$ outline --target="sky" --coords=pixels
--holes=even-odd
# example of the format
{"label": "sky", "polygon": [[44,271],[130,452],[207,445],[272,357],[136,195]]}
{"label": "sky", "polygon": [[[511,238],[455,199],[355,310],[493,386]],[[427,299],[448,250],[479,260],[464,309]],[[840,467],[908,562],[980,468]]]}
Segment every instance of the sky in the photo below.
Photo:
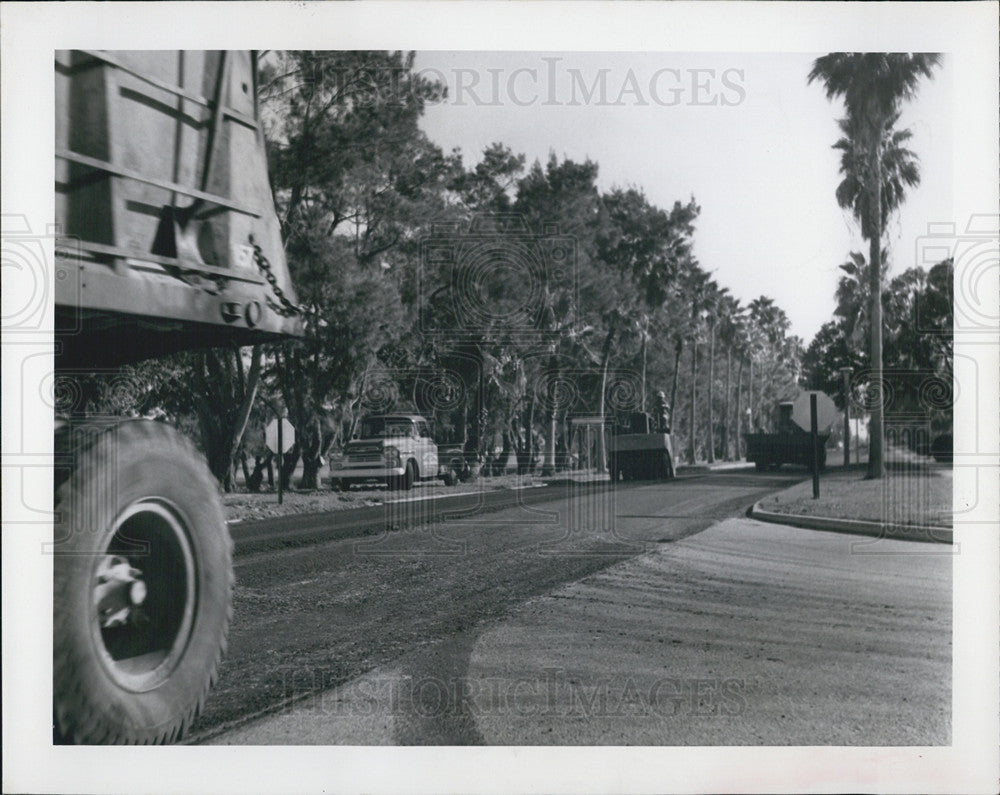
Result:
{"label": "sky", "polygon": [[[600,165],[598,184],[603,191],[615,186],[639,186],[653,203],[665,208],[694,196],[701,207],[694,250],[703,268],[745,303],[760,295],[769,295],[790,316],[791,331],[808,343],[832,313],[839,266],[852,250],[868,251],[854,219],[835,202],[840,157],[831,147],[840,135],[835,121],[843,115],[841,103],[828,101],[820,83],[806,84],[815,53],[736,53],[418,52],[415,69],[447,83],[449,98],[427,109],[421,125],[430,138],[446,150],[461,148],[467,168],[479,160],[484,147],[499,140],[532,161],[546,161],[550,152],[575,160],[590,158]],[[906,104],[900,124],[914,132],[909,146],[920,157],[922,180],[887,226],[891,275],[917,264],[919,240],[929,223],[953,221],[951,75],[947,56],[931,81],[923,81],[916,99]]]}

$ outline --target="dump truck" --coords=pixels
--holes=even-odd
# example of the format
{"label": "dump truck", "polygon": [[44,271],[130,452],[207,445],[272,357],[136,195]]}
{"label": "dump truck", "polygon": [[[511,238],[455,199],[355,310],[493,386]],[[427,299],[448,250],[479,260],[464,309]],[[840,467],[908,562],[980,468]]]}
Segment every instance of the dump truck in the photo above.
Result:
{"label": "dump truck", "polygon": [[[269,180],[257,96],[257,57],[253,52],[87,51],[55,53],[55,299],[56,379],[69,384],[75,376],[113,371],[121,365],[190,349],[254,344],[302,335],[302,320],[286,263]],[[201,455],[183,435],[162,421],[56,416],[53,643],[53,717],[56,742],[149,744],[178,741],[199,713],[223,656],[232,608],[232,548],[217,486]]]}
{"label": "dump truck", "polygon": [[615,416],[610,428],[608,443],[609,470],[611,482],[658,479],[671,479],[675,477],[674,458],[669,427],[646,412],[624,412]]}
{"label": "dump truck", "polygon": [[[754,463],[757,471],[778,470],[784,464],[800,465],[812,469],[813,454],[811,434],[801,428],[792,420],[793,402],[782,402],[777,405],[774,416],[775,432],[768,433],[760,432],[746,434],[746,461]],[[830,437],[829,433],[818,434],[819,460],[819,467],[821,471],[825,469],[826,455],[825,447]]]}

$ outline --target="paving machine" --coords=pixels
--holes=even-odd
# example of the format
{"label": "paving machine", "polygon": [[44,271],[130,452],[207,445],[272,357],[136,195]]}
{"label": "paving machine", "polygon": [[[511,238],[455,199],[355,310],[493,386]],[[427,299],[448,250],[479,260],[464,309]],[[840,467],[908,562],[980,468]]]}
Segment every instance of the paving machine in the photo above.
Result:
{"label": "paving machine", "polygon": [[[268,174],[256,94],[257,56],[251,52],[69,51],[55,53],[56,383],[71,384],[73,378],[181,350],[262,343],[302,334],[302,325],[283,250]],[[215,677],[225,647],[232,606],[232,548],[217,487],[203,459],[184,436],[163,422],[66,416],[56,418],[53,681],[54,734],[57,742],[146,744],[177,741],[195,719]]]}
{"label": "paving machine", "polygon": [[664,421],[643,412],[627,412],[616,416],[610,431],[608,442],[608,451],[610,478],[613,483],[623,480],[671,479],[675,477],[674,460],[670,432]]}

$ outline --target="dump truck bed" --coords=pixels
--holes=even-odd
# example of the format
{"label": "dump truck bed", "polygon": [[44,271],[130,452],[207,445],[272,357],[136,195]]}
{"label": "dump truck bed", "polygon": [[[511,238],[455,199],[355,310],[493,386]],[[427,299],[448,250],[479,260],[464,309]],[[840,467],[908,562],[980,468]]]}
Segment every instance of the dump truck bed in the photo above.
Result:
{"label": "dump truck bed", "polygon": [[268,178],[264,143],[256,101],[256,57],[250,52],[143,51],[139,52],[70,51],[56,53],[56,271],[55,297],[58,362],[63,367],[115,365],[191,348],[260,342],[302,333]]}
{"label": "dump truck bed", "polygon": [[[772,468],[785,464],[794,464],[811,467],[813,454],[811,435],[804,432],[796,433],[787,432],[783,433],[752,433],[746,435],[746,461],[758,464],[758,468]],[[825,447],[830,434],[819,434],[818,439],[821,461],[821,467],[825,462]]]}

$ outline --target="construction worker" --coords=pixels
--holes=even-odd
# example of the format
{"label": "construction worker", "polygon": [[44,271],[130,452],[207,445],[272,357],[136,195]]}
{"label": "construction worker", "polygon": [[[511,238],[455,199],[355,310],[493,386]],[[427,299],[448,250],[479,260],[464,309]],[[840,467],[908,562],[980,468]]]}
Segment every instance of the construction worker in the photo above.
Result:
{"label": "construction worker", "polygon": [[656,394],[654,421],[657,433],[670,433],[670,411],[667,405],[666,397],[664,391],[660,391]]}

